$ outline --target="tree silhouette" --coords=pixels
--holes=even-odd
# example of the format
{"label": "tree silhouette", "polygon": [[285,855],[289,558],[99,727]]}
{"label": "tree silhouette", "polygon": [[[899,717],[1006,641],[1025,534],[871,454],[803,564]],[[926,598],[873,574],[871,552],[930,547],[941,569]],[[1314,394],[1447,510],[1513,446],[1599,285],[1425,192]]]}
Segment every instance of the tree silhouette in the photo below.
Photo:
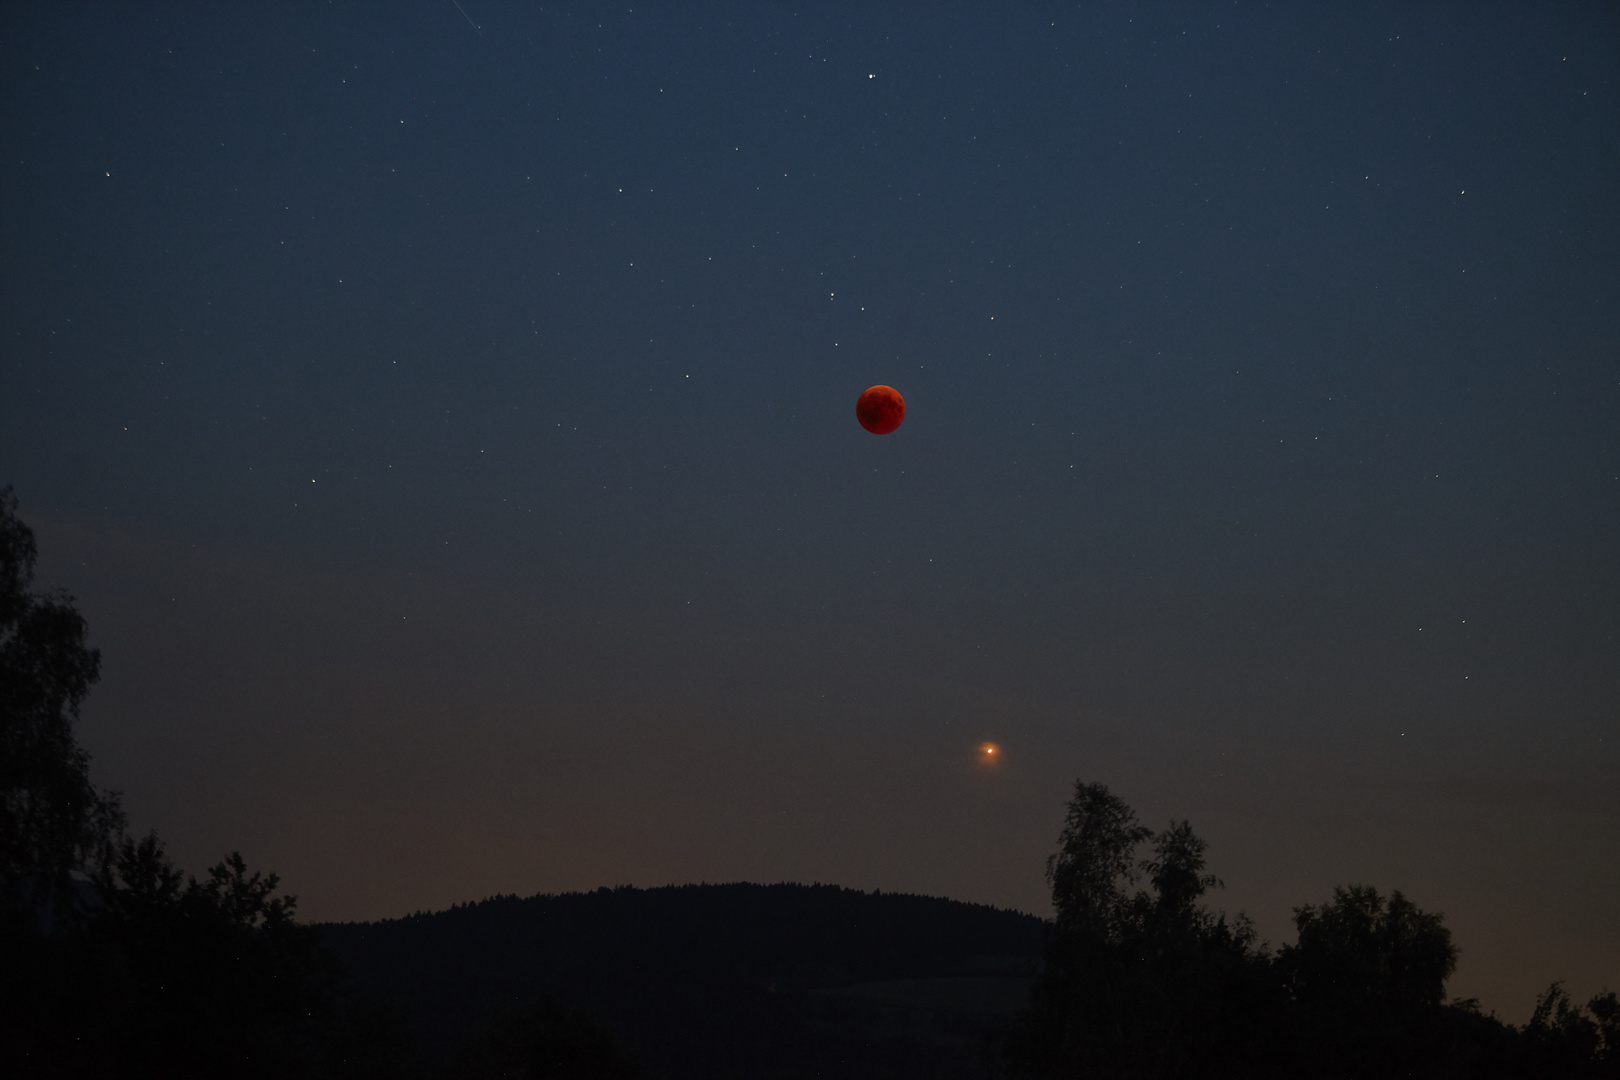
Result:
{"label": "tree silhouette", "polygon": [[33,531],[17,517],[17,500],[11,487],[0,490],[0,907],[0,916],[18,933],[18,922],[61,915],[73,896],[72,874],[105,857],[123,822],[116,795],[97,790],[89,780],[89,758],[72,732],[84,697],[99,675],[100,653],[86,645],[87,626],[66,592],[31,593],[37,550]]}
{"label": "tree silhouette", "polygon": [[[1037,1076],[1160,1077],[1221,1074],[1254,1067],[1258,1026],[1268,1007],[1264,957],[1253,949],[1253,934],[1243,919],[1232,924],[1200,903],[1205,892],[1220,883],[1205,872],[1205,844],[1186,821],[1174,822],[1158,836],[1138,822],[1133,811],[1102,784],[1077,783],[1056,853],[1047,863],[1056,917],[1047,948],[1045,968],[1034,989],[1032,1008],[1008,1040],[1009,1062],[1016,1073]],[[1137,848],[1152,839],[1152,857],[1138,862]],[[1152,891],[1128,891],[1145,874]]]}
{"label": "tree silhouette", "polygon": [[1569,1076],[1612,1079],[1620,1076],[1620,1000],[1613,991],[1606,991],[1593,997],[1584,1010],[1573,1003],[1560,982],[1554,982],[1538,999],[1533,1015],[1523,1032],[1530,1062],[1525,1075],[1556,1077]]}
{"label": "tree silhouette", "polygon": [[1301,1052],[1325,1075],[1352,1075],[1401,1062],[1426,1061],[1432,1071],[1443,1064],[1432,1060],[1440,1043],[1438,1033],[1447,1020],[1441,1008],[1445,998],[1445,983],[1455,968],[1457,952],[1440,914],[1421,911],[1397,890],[1387,898],[1369,886],[1336,887],[1331,903],[1295,909],[1297,943],[1279,950],[1275,969],[1291,1000],[1292,1033]]}
{"label": "tree silhouette", "polygon": [[[296,898],[280,894],[277,875],[252,871],[235,851],[198,881],[174,866],[157,835],[129,837],[116,795],[98,790],[89,779],[89,757],[72,732],[82,701],[99,674],[99,653],[86,645],[87,625],[66,592],[31,593],[37,550],[33,531],[18,517],[16,495],[0,489],[0,1061],[7,1077],[391,1077],[415,1076],[402,1016],[382,1002],[343,992],[336,961],[312,927],[296,922]],[[547,1038],[567,1036],[561,1049],[576,1045],[583,1020],[530,1029],[524,1046],[545,1058]]]}
{"label": "tree silhouette", "polygon": [[1144,866],[1157,895],[1152,920],[1161,926],[1188,929],[1200,924],[1204,914],[1198,902],[1206,890],[1222,886],[1217,877],[1199,873],[1205,866],[1204,854],[1208,844],[1193,833],[1189,822],[1182,820],[1173,824],[1155,838],[1155,857]]}
{"label": "tree silhouette", "polygon": [[277,877],[251,872],[234,852],[200,883],[173,867],[156,835],[137,840],[126,835],[117,796],[97,789],[89,778],[89,756],[73,735],[80,705],[99,672],[99,653],[86,645],[87,627],[68,593],[30,593],[37,554],[34,533],[17,515],[17,499],[9,487],[0,492],[0,939],[5,971],[0,983],[0,1058],[25,1075],[191,1076],[304,1074],[314,1070],[333,1025],[333,965],[311,929],[294,922],[295,899],[276,895]]}
{"label": "tree silhouette", "polygon": [[1132,809],[1100,783],[1085,784],[1077,782],[1059,841],[1059,850],[1048,859],[1047,874],[1059,931],[1093,942],[1116,941],[1125,928],[1129,905],[1124,889],[1136,880],[1135,849],[1153,833],[1138,822]]}
{"label": "tree silhouette", "polygon": [[54,1013],[41,1018],[41,1030],[52,1030],[56,1045],[91,1045],[124,1070],[140,1075],[156,1070],[171,1077],[309,1075],[319,1070],[325,1045],[339,1018],[335,996],[336,965],[320,946],[315,930],[294,921],[295,898],[276,895],[277,876],[249,872],[243,858],[234,852],[199,881],[175,868],[155,835],[139,839],[123,837],[113,858],[95,873],[95,899],[81,917],[77,931],[59,950],[75,972],[75,983],[60,989]]}
{"label": "tree silhouette", "polygon": [[[1297,941],[1273,954],[1255,946],[1253,932],[1242,916],[1231,922],[1202,903],[1218,880],[1205,872],[1205,843],[1183,819],[1156,834],[1142,826],[1131,809],[1101,784],[1077,783],[1048,873],[1056,915],[1029,1008],[1007,1040],[1007,1062],[1014,1075],[1038,1077],[1217,1078],[1422,1076],[1431,1080],[1620,1077],[1620,1000],[1607,991],[1580,1008],[1556,984],[1543,995],[1529,1024],[1521,1031],[1481,1012],[1474,1001],[1446,1003],[1445,985],[1456,966],[1457,950],[1440,914],[1423,911],[1397,890],[1386,896],[1370,886],[1338,887],[1328,903],[1295,909]],[[1135,851],[1151,840],[1151,856],[1139,862]],[[1145,877],[1148,890],[1131,891]]]}
{"label": "tree silhouette", "polygon": [[1298,998],[1331,1000],[1334,1007],[1356,1009],[1368,1002],[1381,1002],[1398,1007],[1435,1007],[1443,1002],[1445,983],[1455,969],[1457,952],[1441,915],[1421,911],[1396,889],[1386,901],[1373,887],[1335,887],[1333,902],[1317,907],[1308,905],[1295,910],[1298,944],[1282,949],[1279,960]]}

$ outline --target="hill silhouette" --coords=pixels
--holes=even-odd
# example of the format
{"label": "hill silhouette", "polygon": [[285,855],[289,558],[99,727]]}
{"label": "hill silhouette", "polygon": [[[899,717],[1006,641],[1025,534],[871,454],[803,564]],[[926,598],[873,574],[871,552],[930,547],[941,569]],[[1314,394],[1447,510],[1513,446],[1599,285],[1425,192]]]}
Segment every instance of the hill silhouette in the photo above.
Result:
{"label": "hill silhouette", "polygon": [[1258,944],[1251,923],[1207,906],[1206,844],[1184,819],[1154,831],[1101,782],[1076,780],[1056,852],[1046,862],[1055,920],[942,899],[803,885],[702,885],[490,900],[373,924],[303,925],[274,873],[252,870],[234,851],[199,880],[172,864],[158,835],[131,836],[116,795],[93,786],[72,726],[100,663],[71,595],[30,591],[37,548],[9,489],[0,489],[0,958],[0,1057],[12,1077],[309,1077],[313,1080],[493,1080],[500,1077],[631,1080],[636,1077],[1063,1078],[1090,1076],[1172,1080],[1421,1076],[1429,1080],[1615,1080],[1620,1077],[1620,997],[1605,989],[1581,1005],[1554,981],[1521,1029],[1445,993],[1459,953],[1442,914],[1362,883],[1334,887],[1330,900],[1295,908],[1296,941],[1274,950]]}
{"label": "hill silhouette", "polygon": [[442,1059],[493,1012],[550,995],[596,1016],[650,1076],[815,1076],[978,1077],[997,1073],[989,1049],[1013,1012],[1025,1006],[1046,937],[1046,922],[1027,914],[932,897],[859,891],[826,885],[736,883],[639,889],[624,887],[561,895],[505,896],[394,920],[320,925],[322,936],[363,992],[394,998],[429,1056]]}

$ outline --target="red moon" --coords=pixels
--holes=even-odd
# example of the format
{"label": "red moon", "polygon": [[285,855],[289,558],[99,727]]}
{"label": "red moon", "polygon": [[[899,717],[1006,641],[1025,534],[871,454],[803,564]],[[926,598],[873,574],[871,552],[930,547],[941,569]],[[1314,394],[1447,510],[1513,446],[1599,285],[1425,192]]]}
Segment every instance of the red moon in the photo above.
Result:
{"label": "red moon", "polygon": [[857,418],[862,427],[874,434],[887,434],[897,429],[903,421],[905,413],[905,403],[900,393],[890,386],[879,384],[866,389],[858,399],[856,407]]}

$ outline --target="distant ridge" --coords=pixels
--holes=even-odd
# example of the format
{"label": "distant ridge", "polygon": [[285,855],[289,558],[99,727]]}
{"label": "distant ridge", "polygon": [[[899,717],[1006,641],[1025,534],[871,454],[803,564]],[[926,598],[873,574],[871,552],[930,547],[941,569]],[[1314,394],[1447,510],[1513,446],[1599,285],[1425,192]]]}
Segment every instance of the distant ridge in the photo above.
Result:
{"label": "distant ridge", "polygon": [[398,997],[413,1013],[428,1048],[442,1051],[496,1008],[547,993],[591,1010],[640,1058],[647,1076],[800,1075],[846,1075],[875,1067],[895,1076],[989,1076],[980,1045],[1004,1025],[1006,1008],[973,1003],[1014,1001],[1038,964],[1047,924],[1033,915],[934,897],[861,891],[830,885],[732,883],[638,889],[629,886],[558,895],[498,896],[437,912],[372,923],[323,924],[322,936],[362,986]]}

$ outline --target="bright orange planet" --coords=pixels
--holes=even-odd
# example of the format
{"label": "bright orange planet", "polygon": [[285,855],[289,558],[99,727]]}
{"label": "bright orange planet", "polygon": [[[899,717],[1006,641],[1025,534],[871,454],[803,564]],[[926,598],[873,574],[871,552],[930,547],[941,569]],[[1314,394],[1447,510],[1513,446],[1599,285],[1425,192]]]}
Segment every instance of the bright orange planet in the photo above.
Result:
{"label": "bright orange planet", "polygon": [[857,418],[862,427],[874,434],[887,434],[897,429],[903,421],[905,413],[905,403],[900,393],[890,386],[879,384],[868,388],[859,396],[856,407]]}
{"label": "bright orange planet", "polygon": [[979,763],[984,766],[993,766],[999,763],[1003,755],[1002,749],[996,743],[986,741],[980,744],[976,749],[976,757]]}

